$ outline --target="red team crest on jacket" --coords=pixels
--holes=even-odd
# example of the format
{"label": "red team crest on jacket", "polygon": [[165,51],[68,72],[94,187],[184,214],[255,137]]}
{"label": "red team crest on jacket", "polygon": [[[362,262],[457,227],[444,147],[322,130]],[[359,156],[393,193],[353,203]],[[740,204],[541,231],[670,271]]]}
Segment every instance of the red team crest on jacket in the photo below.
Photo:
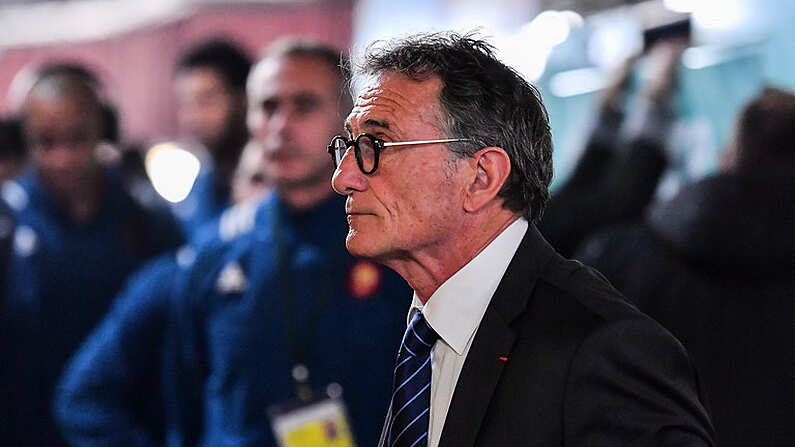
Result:
{"label": "red team crest on jacket", "polygon": [[350,270],[348,280],[348,287],[351,294],[354,298],[360,301],[367,300],[373,298],[375,293],[380,285],[381,281],[381,271],[374,263],[361,260],[354,263]]}

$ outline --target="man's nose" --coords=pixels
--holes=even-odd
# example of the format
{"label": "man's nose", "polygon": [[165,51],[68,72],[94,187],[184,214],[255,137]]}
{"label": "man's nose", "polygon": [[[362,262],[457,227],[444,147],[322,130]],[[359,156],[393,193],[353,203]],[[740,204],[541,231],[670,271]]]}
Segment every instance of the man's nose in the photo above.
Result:
{"label": "man's nose", "polygon": [[270,133],[289,140],[296,131],[296,127],[299,123],[298,114],[293,106],[286,104],[283,106],[278,108],[271,116],[268,120],[268,128]]}
{"label": "man's nose", "polygon": [[339,163],[332,177],[332,188],[339,194],[344,195],[348,195],[355,191],[362,191],[366,189],[368,185],[368,180],[357,165],[353,148],[348,149]]}
{"label": "man's nose", "polygon": [[48,164],[56,168],[63,169],[73,168],[75,165],[80,164],[82,156],[79,149],[69,144],[57,143],[50,148],[47,155],[48,157]]}
{"label": "man's nose", "polygon": [[249,110],[247,116],[247,124],[252,135],[259,141],[264,142],[278,140],[287,140],[291,139],[295,132],[296,123],[295,114],[284,108],[274,112],[269,115],[258,110]]}
{"label": "man's nose", "polygon": [[201,122],[202,114],[198,107],[190,107],[184,106],[177,115],[179,124],[183,130],[194,134],[199,127]]}

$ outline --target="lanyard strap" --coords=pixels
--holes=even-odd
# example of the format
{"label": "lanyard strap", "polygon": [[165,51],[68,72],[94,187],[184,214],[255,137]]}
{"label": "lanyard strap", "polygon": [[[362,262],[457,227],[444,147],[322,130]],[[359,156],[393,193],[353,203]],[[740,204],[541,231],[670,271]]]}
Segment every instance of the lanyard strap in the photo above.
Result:
{"label": "lanyard strap", "polygon": [[[277,268],[277,279],[280,283],[281,292],[280,297],[284,312],[283,321],[291,368],[300,365],[307,365],[314,351],[322,320],[336,290],[335,281],[337,272],[336,268],[323,269],[324,279],[320,287],[315,287],[310,290],[311,297],[308,310],[309,316],[305,326],[302,326],[299,316],[301,311],[298,307],[298,297],[296,289],[296,280],[311,284],[315,278],[295,278],[296,273],[291,267],[298,243],[288,244],[293,247],[288,247],[283,230],[283,224],[277,211],[273,213],[275,257]],[[334,260],[328,260],[324,265],[335,266]]]}

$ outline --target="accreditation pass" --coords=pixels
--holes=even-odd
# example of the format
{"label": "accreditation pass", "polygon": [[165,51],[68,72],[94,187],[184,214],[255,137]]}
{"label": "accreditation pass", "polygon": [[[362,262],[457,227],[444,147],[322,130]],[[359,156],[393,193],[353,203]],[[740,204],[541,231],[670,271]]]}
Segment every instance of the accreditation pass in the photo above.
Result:
{"label": "accreditation pass", "polygon": [[285,410],[274,410],[270,412],[272,427],[280,447],[356,447],[353,438],[343,402],[338,398],[327,398]]}

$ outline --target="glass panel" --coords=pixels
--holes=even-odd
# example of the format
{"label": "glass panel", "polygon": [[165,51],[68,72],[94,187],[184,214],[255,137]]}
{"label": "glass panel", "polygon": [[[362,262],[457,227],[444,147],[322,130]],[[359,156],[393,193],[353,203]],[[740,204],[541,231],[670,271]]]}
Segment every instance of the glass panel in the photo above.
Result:
{"label": "glass panel", "polygon": [[361,135],[358,140],[358,145],[361,155],[362,167],[365,172],[369,172],[374,168],[375,158],[375,152],[374,141],[365,135]]}

